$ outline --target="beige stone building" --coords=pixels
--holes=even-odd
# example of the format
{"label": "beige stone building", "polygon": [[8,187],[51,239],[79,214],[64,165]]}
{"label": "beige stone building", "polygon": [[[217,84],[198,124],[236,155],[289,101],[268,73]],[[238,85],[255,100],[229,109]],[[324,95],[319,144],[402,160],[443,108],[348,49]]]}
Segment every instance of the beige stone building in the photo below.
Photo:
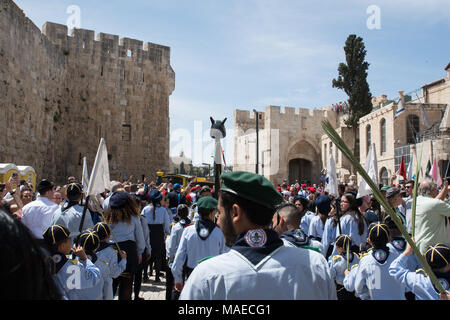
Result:
{"label": "beige stone building", "polygon": [[0,137],[0,162],[34,166],[39,179],[46,177],[63,184],[68,176],[81,177],[82,157],[86,156],[89,168],[93,165],[100,138],[105,138],[109,154],[111,179],[116,180],[125,175],[139,177],[143,174],[155,178],[157,169],[167,170],[169,163],[169,98],[175,87],[175,74],[170,65],[170,48],[160,45],[104,33],[95,34],[92,30],[74,29],[69,37],[67,26],[48,22],[40,30],[12,0],[0,0],[0,128],[3,133]]}
{"label": "beige stone building", "polygon": [[[322,157],[321,140],[323,132],[320,124],[322,120],[328,120],[336,127],[339,122],[339,115],[329,107],[327,108],[310,110],[310,109],[273,106],[267,106],[263,112],[258,112],[258,146],[258,172],[275,184],[281,183],[286,178],[290,183],[301,182],[319,183],[323,160]],[[254,112],[243,110],[234,110],[235,140],[233,171],[256,171],[256,116]]]}
{"label": "beige stone building", "polygon": [[[364,166],[369,146],[375,143],[380,183],[388,184],[392,174],[398,170],[403,155],[407,166],[413,158],[413,170],[418,160],[417,156],[423,148],[421,168],[426,168],[427,160],[437,159],[442,176],[444,176],[450,153],[450,64],[445,67],[446,76],[432,83],[424,85],[414,98],[400,92],[405,110],[394,120],[398,105],[397,101],[388,101],[386,94],[372,98],[373,111],[360,119],[355,154]],[[290,183],[305,181],[319,184],[321,173],[326,172],[328,157],[332,154],[336,164],[337,176],[340,181],[357,183],[357,175],[353,172],[349,162],[324,133],[321,126],[321,120],[328,120],[351,150],[355,139],[353,132],[344,123],[347,114],[335,111],[331,106],[312,110],[273,106],[269,106],[262,112],[258,112],[258,172],[277,185],[285,179]],[[234,110],[235,131],[234,170],[256,172],[256,117],[254,112],[243,110]],[[421,111],[421,104],[429,124],[425,125]]]}
{"label": "beige stone building", "polygon": [[[423,177],[428,161],[437,160],[442,175],[444,177],[450,155],[450,121],[449,117],[450,99],[450,79],[449,75],[450,63],[446,68],[446,77],[422,87],[420,92],[415,94],[415,99],[404,95],[403,91],[399,91],[399,96],[403,103],[405,111],[398,115],[397,119],[393,119],[399,106],[398,102],[387,102],[384,95],[379,101],[374,101],[374,109],[371,113],[360,119],[359,126],[360,156],[361,164],[364,165],[370,144],[375,144],[377,156],[379,174],[378,178],[380,183],[388,184],[392,174],[398,171],[403,156],[407,168],[412,159],[414,171],[419,160],[420,155],[422,151],[422,160],[420,164],[422,170],[419,177]],[[404,179],[399,177],[396,182]]]}

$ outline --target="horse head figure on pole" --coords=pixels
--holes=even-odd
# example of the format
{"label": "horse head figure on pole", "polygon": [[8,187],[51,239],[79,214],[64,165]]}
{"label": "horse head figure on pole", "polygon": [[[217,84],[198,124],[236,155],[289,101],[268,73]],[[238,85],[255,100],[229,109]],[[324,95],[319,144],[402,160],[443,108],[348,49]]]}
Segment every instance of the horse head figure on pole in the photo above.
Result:
{"label": "horse head figure on pole", "polygon": [[220,140],[226,137],[226,130],[224,124],[228,118],[226,118],[222,121],[218,120],[214,120],[211,116],[210,118],[211,122],[210,136],[215,140],[215,151],[214,164],[215,186],[214,195],[217,199],[218,195],[218,191],[220,187],[220,176],[222,172],[222,167],[221,152],[222,150]]}

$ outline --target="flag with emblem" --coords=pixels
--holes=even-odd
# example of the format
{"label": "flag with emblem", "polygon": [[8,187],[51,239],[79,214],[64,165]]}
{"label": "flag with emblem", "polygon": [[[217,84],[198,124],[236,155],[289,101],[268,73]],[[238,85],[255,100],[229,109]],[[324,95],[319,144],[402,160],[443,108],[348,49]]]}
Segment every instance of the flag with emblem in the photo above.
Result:
{"label": "flag with emblem", "polygon": [[404,112],[405,110],[404,106],[403,105],[402,99],[400,99],[397,106],[397,110],[394,116],[394,122],[398,117],[398,116]]}

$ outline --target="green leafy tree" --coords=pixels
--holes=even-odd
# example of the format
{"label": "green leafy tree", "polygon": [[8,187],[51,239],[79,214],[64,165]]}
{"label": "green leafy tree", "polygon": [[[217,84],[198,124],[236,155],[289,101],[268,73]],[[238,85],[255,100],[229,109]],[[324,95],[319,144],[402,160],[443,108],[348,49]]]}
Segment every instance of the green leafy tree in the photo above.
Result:
{"label": "green leafy tree", "polygon": [[332,80],[332,84],[333,88],[342,89],[348,96],[348,117],[345,123],[347,127],[352,129],[354,137],[353,153],[359,161],[359,147],[358,127],[359,119],[372,111],[372,97],[367,80],[367,71],[369,67],[369,63],[365,61],[366,51],[364,43],[362,38],[352,34],[347,37],[344,49],[346,59],[346,63],[340,63],[338,69],[338,78]]}

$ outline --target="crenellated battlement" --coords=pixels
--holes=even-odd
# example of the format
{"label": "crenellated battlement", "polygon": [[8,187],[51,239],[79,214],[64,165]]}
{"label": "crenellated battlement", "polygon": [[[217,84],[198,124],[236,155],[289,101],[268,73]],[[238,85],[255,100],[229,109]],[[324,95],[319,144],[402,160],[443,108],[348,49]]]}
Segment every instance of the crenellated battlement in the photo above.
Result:
{"label": "crenellated battlement", "polygon": [[[290,123],[303,121],[304,122],[314,121],[314,123],[318,123],[323,120],[327,119],[333,123],[337,121],[337,114],[327,107],[318,109],[297,108],[291,107],[269,106],[264,109],[266,110],[260,113],[262,116],[262,122],[269,120],[279,123]],[[235,110],[235,125],[239,127],[247,127],[249,123],[254,123],[254,112],[250,112],[249,110]]]}
{"label": "crenellated battlement", "polygon": [[50,42],[61,47],[65,54],[70,54],[71,50],[80,51],[86,53],[91,53],[112,58],[128,58],[141,63],[149,62],[165,66],[170,65],[170,47],[134,39],[128,38],[119,38],[119,36],[105,33],[98,33],[95,38],[95,31],[84,29],[73,29],[70,36],[68,36],[68,29],[66,25],[59,24],[50,22],[46,22],[42,28],[43,35],[47,37]]}
{"label": "crenellated battlement", "polygon": [[107,144],[111,178],[116,180],[121,179],[123,173],[136,176],[143,174],[154,179],[156,170],[168,170],[170,141],[169,97],[175,88],[175,74],[170,64],[170,48],[165,46],[110,34],[84,29],[73,29],[69,34],[67,25],[48,22],[39,29],[12,0],[0,0],[0,109],[2,113],[0,128],[5,134],[0,136],[0,162],[23,163],[34,167],[39,178],[48,178],[58,183],[65,183],[67,176],[81,176],[80,158],[86,155],[91,166],[100,138],[104,138]]}

